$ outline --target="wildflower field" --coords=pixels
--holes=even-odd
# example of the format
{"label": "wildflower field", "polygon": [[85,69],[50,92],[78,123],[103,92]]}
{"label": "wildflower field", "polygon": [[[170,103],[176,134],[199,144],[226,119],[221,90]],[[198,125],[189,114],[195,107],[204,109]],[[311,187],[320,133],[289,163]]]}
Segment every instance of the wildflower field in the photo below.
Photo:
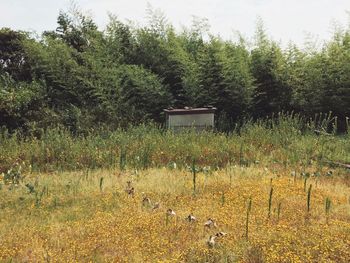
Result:
{"label": "wildflower field", "polygon": [[145,127],[107,135],[74,138],[63,131],[46,133],[39,139],[24,139],[3,133],[0,160],[1,175],[0,180],[0,262],[350,262],[350,171],[344,164],[349,163],[350,153],[349,135],[322,134],[317,136],[311,132],[301,130],[290,121],[288,125],[280,124],[270,128],[255,123],[238,134],[190,133],[174,134]]}

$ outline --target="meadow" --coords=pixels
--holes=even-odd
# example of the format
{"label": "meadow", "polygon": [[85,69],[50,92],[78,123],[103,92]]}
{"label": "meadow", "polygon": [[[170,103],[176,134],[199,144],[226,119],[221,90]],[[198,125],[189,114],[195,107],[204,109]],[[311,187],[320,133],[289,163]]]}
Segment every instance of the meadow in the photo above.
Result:
{"label": "meadow", "polygon": [[98,131],[83,135],[73,135],[61,128],[47,130],[32,136],[23,136],[2,131],[0,149],[0,261],[5,262],[348,262],[350,257],[350,171],[345,165],[350,163],[350,138],[348,133],[335,135],[335,123],[330,120],[305,122],[296,116],[280,116],[275,121],[247,122],[229,134],[214,132],[196,133],[188,130],[177,134],[148,125],[113,131]]}

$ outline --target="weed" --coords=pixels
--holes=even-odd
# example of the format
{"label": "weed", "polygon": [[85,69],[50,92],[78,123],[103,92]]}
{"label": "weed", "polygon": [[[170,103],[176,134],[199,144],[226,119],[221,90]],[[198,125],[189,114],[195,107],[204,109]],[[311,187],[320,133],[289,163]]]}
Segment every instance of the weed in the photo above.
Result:
{"label": "weed", "polygon": [[[130,261],[130,254],[138,262],[174,261],[179,262],[204,262],[207,258],[214,262],[226,262],[228,253],[235,256],[235,262],[284,262],[293,259],[304,262],[318,262],[320,253],[325,261],[332,261],[336,255],[339,262],[347,262],[350,253],[347,248],[349,223],[346,209],[328,210],[329,222],[332,214],[338,221],[325,229],[321,219],[325,220],[325,202],[328,192],[334,188],[334,182],[340,183],[339,178],[328,178],[312,197],[313,226],[305,228],[301,219],[300,208],[307,197],[300,198],[301,189],[290,185],[290,172],[286,171],[273,181],[273,192],[271,206],[276,209],[275,215],[277,224],[263,224],[267,217],[266,208],[266,178],[260,168],[255,166],[238,170],[232,187],[228,187],[229,179],[224,170],[214,171],[215,176],[208,176],[207,189],[193,199],[192,192],[192,181],[188,181],[188,171],[160,169],[141,170],[134,199],[122,192],[126,181],[116,177],[110,177],[111,170],[91,171],[88,181],[81,179],[79,183],[79,199],[73,193],[82,172],[32,175],[41,183],[35,186],[33,182],[25,182],[35,187],[32,194],[34,205],[29,198],[21,199],[25,190],[28,193],[30,188],[19,188],[15,191],[0,191],[0,213],[2,240],[2,249],[0,249],[0,261],[8,262],[12,257],[17,261],[26,261],[29,249],[39,262],[44,261],[43,253],[43,241],[50,245],[46,249],[51,261],[58,259],[66,262],[90,260],[111,261]],[[344,202],[344,196],[349,196],[348,189],[345,184],[343,190],[332,192],[332,203]],[[214,248],[209,250],[205,241],[210,235],[227,231],[227,238],[216,237]],[[141,203],[145,197],[152,199],[145,202],[146,208],[151,200],[161,201],[162,206],[157,209],[140,209]],[[103,176],[103,196],[98,184]],[[176,214],[170,209],[166,214],[167,207],[176,208]],[[65,190],[66,185],[70,185],[70,191]],[[183,219],[191,213],[191,219]],[[336,174],[342,170],[335,167]],[[212,196],[218,196],[217,201],[213,200]],[[197,186],[201,179],[197,176]],[[187,192],[190,184],[190,194]],[[340,184],[336,189],[342,189]],[[116,251],[117,255],[110,251]]]}
{"label": "weed", "polygon": [[47,191],[46,189],[47,187],[45,186],[41,189],[43,190],[39,192],[35,191],[35,206],[38,207],[40,206],[41,202],[45,192]]}
{"label": "weed", "polygon": [[35,193],[35,188],[32,184],[28,183],[25,185],[28,189],[29,190],[29,194]]}
{"label": "weed", "polygon": [[196,156],[197,165],[223,168],[228,165],[248,166],[248,159],[259,160],[258,166],[265,166],[275,160],[279,160],[279,163],[289,164],[288,160],[292,160],[296,164],[300,159],[304,165],[304,169],[311,165],[310,162],[321,153],[323,160],[336,160],[342,163],[350,162],[348,149],[344,147],[349,136],[318,136],[312,133],[314,127],[325,127],[329,121],[323,122],[318,120],[305,131],[305,120],[297,115],[280,114],[273,122],[265,120],[254,123],[248,120],[232,133],[226,134],[207,132],[198,133],[182,131],[176,134],[166,132],[151,125],[133,127],[111,131],[94,131],[88,132],[83,136],[76,136],[63,128],[54,128],[44,131],[40,140],[26,137],[18,133],[11,135],[4,131],[0,131],[1,142],[0,147],[1,156],[0,165],[0,172],[4,173],[12,168],[14,160],[20,160],[28,164],[22,168],[28,172],[42,172],[55,170],[66,171],[103,168],[107,169],[115,167],[115,155],[119,156],[119,169],[124,171],[129,163],[127,160],[137,168],[145,168],[165,166],[170,163],[175,163],[180,169],[192,161],[190,156]]}
{"label": "weed", "polygon": [[21,165],[17,164],[15,164],[12,168],[7,171],[3,176],[4,183],[7,184],[18,185],[23,179],[22,173],[22,169]]}

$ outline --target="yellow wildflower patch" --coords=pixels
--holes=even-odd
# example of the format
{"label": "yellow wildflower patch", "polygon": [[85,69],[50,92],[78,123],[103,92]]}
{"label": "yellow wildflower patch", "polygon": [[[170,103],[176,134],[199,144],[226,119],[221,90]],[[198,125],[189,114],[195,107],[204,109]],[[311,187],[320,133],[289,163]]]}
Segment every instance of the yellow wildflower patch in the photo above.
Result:
{"label": "yellow wildflower patch", "polygon": [[[190,171],[159,169],[153,169],[136,172],[129,171],[122,173],[110,171],[96,171],[88,174],[81,172],[44,175],[32,174],[26,179],[33,184],[34,192],[29,194],[26,186],[21,184],[16,189],[6,186],[0,191],[0,261],[59,262],[263,262],[348,262],[350,258],[350,206],[349,202],[350,190],[343,182],[332,178],[311,178],[306,181],[307,186],[305,191],[305,179],[291,177],[289,171],[283,169],[277,172],[271,172],[267,169],[234,167],[229,169],[207,173],[197,173],[196,192],[193,192],[193,179]],[[325,200],[328,196],[332,204],[328,216],[325,211]],[[134,187],[135,192],[132,196],[126,193],[127,181],[131,181],[128,187]],[[313,184],[309,200],[310,210],[307,211],[307,188]],[[269,212],[270,188],[274,188]],[[204,225],[209,219],[216,223],[209,227]],[[251,198],[251,210],[247,219],[248,202]],[[188,220],[188,215],[193,215],[196,220]],[[211,235],[212,242],[209,247],[208,242]],[[166,213],[169,208],[173,213]]]}

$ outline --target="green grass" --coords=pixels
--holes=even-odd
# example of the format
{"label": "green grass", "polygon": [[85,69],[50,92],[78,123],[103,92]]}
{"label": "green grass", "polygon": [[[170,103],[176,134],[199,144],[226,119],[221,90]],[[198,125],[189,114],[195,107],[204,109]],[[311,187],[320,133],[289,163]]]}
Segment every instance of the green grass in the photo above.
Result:
{"label": "green grass", "polygon": [[175,162],[178,168],[191,166],[194,158],[199,166],[209,166],[213,169],[222,168],[228,164],[246,166],[258,163],[263,166],[271,163],[282,164],[287,168],[301,165],[304,169],[311,165],[317,164],[320,170],[324,165],[329,165],[328,161],[350,162],[350,151],[349,134],[338,135],[330,134],[315,135],[314,131],[317,127],[332,126],[327,122],[306,121],[298,116],[288,115],[280,115],[273,120],[259,121],[254,123],[249,121],[230,133],[208,132],[197,133],[193,131],[186,131],[179,133],[175,133],[161,129],[153,125],[145,125],[112,131],[93,131],[83,136],[72,135],[68,130],[61,128],[53,128],[41,132],[40,136],[23,136],[18,133],[13,134],[3,131],[0,135],[0,173],[5,172],[11,168],[17,163],[24,163],[22,169],[38,172],[43,172],[106,168],[135,169],[144,169],[152,167],[172,166]]}
{"label": "green grass", "polygon": [[[246,262],[255,262],[264,258],[269,262],[280,262],[294,258],[296,262],[317,262],[323,257],[330,261],[341,262],[350,256],[347,248],[349,232],[350,181],[348,168],[332,167],[329,161],[350,163],[350,134],[337,135],[333,133],[316,135],[313,131],[320,125],[312,121],[307,122],[297,116],[280,115],[273,121],[248,122],[231,133],[184,131],[176,134],[151,125],[132,127],[126,130],[106,131],[93,131],[83,136],[75,136],[65,129],[48,129],[38,137],[15,134],[9,135],[5,130],[1,133],[0,156],[0,233],[0,259],[19,261],[47,261],[58,259],[65,261],[110,261],[118,259],[139,262],[152,262],[170,259],[186,262],[233,262],[237,259]],[[210,233],[203,229],[203,224],[210,216],[217,220],[222,231],[230,233],[219,241],[216,249],[207,249],[206,242]],[[152,205],[159,202],[161,206],[156,210],[142,206],[142,200],[146,195],[152,201]],[[201,220],[197,225],[188,225],[184,218],[193,213]],[[135,189],[135,197],[128,196],[124,189],[130,179]],[[168,208],[175,209],[177,217],[167,218],[165,212]],[[327,122],[321,125],[329,126]]]}

